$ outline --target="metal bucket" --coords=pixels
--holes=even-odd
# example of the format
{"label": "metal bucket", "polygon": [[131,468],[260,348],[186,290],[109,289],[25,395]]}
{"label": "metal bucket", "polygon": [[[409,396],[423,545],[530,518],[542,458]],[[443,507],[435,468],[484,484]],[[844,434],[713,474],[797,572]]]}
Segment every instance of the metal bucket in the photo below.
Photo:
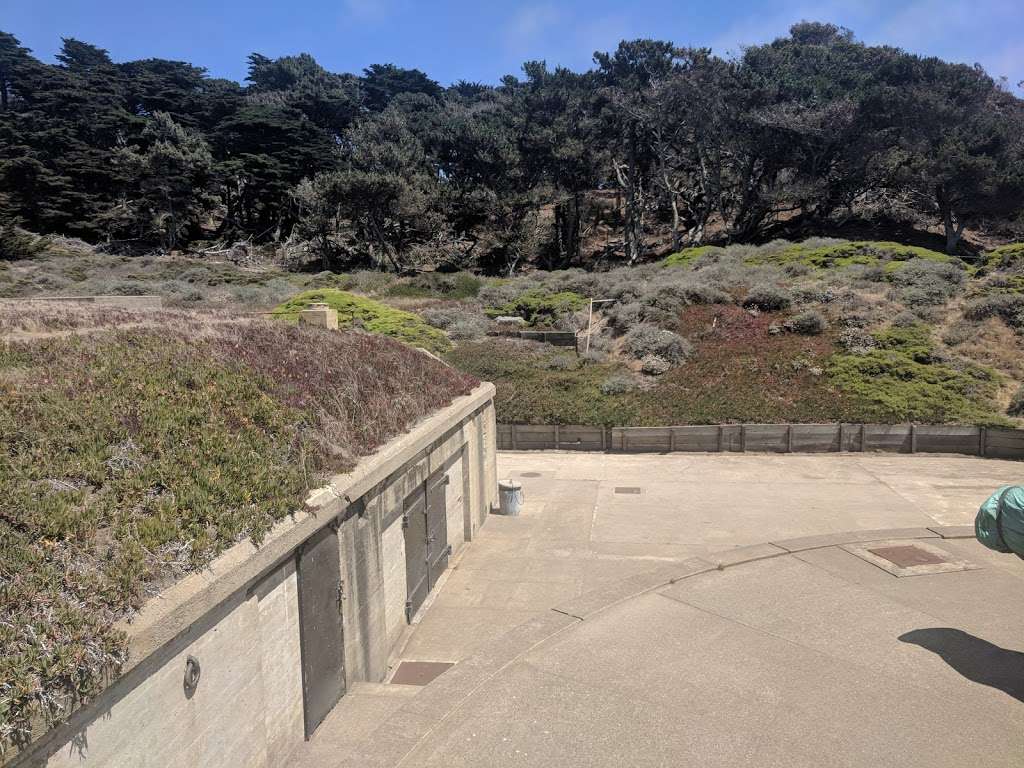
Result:
{"label": "metal bucket", "polygon": [[499,482],[499,514],[510,516],[518,516],[524,500],[522,485],[512,480]]}

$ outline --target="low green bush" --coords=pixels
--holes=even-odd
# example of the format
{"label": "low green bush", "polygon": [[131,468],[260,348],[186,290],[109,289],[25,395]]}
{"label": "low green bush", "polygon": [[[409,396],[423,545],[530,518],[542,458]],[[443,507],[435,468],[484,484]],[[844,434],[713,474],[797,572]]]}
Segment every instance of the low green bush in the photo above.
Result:
{"label": "low green bush", "polygon": [[819,269],[839,269],[855,265],[872,266],[883,264],[889,269],[897,270],[906,262],[916,258],[939,262],[953,262],[953,257],[925,248],[886,241],[845,241],[837,243],[814,247],[803,244],[792,244],[780,249],[764,248],[746,258],[746,263],[753,265],[775,264],[779,266],[796,263]]}
{"label": "low green bush", "polygon": [[551,293],[542,288],[534,288],[518,294],[515,298],[499,306],[489,306],[485,312],[491,317],[506,316],[520,316],[532,325],[540,325],[551,324],[563,316],[580,310],[587,306],[589,299],[571,291]]}
{"label": "low green bush", "polygon": [[1007,415],[1014,417],[1024,417],[1024,385],[1021,385],[1012,397],[1007,409]]}
{"label": "low green bush", "polygon": [[417,315],[394,308],[369,298],[338,290],[324,289],[303,292],[275,308],[271,315],[295,323],[301,311],[314,303],[324,303],[338,311],[339,327],[359,326],[369,332],[389,336],[411,345],[424,348],[434,352],[443,352],[450,348],[450,343],[443,332],[431,326]]}
{"label": "low green bush", "polygon": [[694,261],[711,254],[720,253],[723,249],[717,246],[705,245],[686,248],[670,255],[661,261],[660,264],[665,267],[684,267],[692,265]]}
{"label": "low green bush", "polygon": [[792,304],[792,297],[788,292],[776,286],[768,285],[760,285],[752,288],[743,300],[742,306],[749,309],[756,309],[767,312],[778,311],[786,309]]}
{"label": "low green bush", "polygon": [[929,327],[920,325],[892,328],[872,335],[876,346],[833,355],[826,369],[830,382],[853,401],[864,418],[881,422],[968,423],[993,424],[1006,423],[1000,415],[994,400],[1002,378],[992,369],[963,361],[944,361],[937,356]]}
{"label": "low green bush", "polygon": [[984,266],[988,269],[1010,270],[1024,268],[1024,242],[1018,242],[998,247],[984,254],[983,259]]}
{"label": "low green bush", "polygon": [[819,312],[815,310],[806,310],[795,315],[787,320],[785,324],[786,329],[791,332],[806,335],[817,335],[823,333],[829,326],[827,319]]}
{"label": "low green bush", "polygon": [[625,336],[624,346],[629,355],[635,359],[641,360],[649,356],[657,356],[671,363],[679,363],[686,359],[693,351],[692,344],[686,339],[671,331],[665,330],[649,324],[642,324],[630,330]]}

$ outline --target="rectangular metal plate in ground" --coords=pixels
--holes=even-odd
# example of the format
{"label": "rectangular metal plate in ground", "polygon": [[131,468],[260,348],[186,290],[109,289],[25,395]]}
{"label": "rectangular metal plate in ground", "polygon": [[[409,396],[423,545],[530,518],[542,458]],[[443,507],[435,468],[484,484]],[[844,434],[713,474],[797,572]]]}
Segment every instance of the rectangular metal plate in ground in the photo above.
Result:
{"label": "rectangular metal plate in ground", "polygon": [[523,472],[519,473],[519,477],[530,478],[534,478],[541,477],[543,473],[537,472],[527,471],[529,472]]}
{"label": "rectangular metal plate in ground", "polygon": [[946,559],[915,545],[905,545],[901,546],[875,547],[867,550],[871,553],[879,556],[902,568],[915,566],[945,563]]}
{"label": "rectangular metal plate in ground", "polygon": [[924,540],[895,540],[868,542],[842,545],[842,549],[896,577],[930,575],[965,571],[979,569],[977,565],[959,558],[935,545]]}
{"label": "rectangular metal plate in ground", "polygon": [[453,666],[453,663],[443,662],[430,662],[406,661],[400,663],[390,681],[391,684],[425,686]]}
{"label": "rectangular metal plate in ground", "polygon": [[641,494],[641,487],[615,487],[613,491],[617,494]]}

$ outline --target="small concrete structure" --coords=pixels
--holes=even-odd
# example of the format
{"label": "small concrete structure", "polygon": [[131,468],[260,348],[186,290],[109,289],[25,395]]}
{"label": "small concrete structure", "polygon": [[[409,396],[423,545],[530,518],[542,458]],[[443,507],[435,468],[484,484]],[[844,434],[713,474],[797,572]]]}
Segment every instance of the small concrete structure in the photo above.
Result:
{"label": "small concrete structure", "polygon": [[[246,540],[229,549],[203,571],[192,574],[149,601],[135,619],[123,626],[130,639],[128,667],[100,696],[15,758],[10,765],[148,768],[280,768],[347,688],[386,679],[392,654],[400,646],[418,605],[410,603],[410,573],[424,564],[408,555],[411,546],[430,553],[428,542],[440,538],[448,545],[436,557],[423,596],[437,583],[437,574],[475,537],[497,499],[493,386],[485,383],[360,461],[351,473],[340,475],[308,498],[306,510],[276,524],[258,548]],[[185,676],[190,658],[202,671],[193,691]],[[432,527],[416,528],[417,513]]]}
{"label": "small concrete structure", "polygon": [[325,303],[313,303],[299,313],[299,323],[334,330],[338,329],[338,312]]}

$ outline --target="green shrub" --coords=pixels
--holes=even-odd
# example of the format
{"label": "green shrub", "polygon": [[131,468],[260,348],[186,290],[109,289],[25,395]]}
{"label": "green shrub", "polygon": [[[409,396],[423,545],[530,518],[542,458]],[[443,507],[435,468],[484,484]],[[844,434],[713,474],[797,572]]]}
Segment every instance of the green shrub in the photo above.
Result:
{"label": "green shrub", "polygon": [[607,396],[612,396],[624,394],[631,391],[636,388],[636,383],[632,377],[626,374],[614,374],[603,381],[600,386],[601,393]]}
{"label": "green shrub", "polygon": [[490,317],[507,316],[519,316],[531,324],[551,324],[563,316],[581,310],[589,304],[585,297],[570,291],[551,293],[542,288],[536,288],[518,294],[515,298],[502,305],[489,307],[486,311]]}
{"label": "green shrub", "polygon": [[795,315],[787,320],[785,324],[786,329],[791,332],[806,335],[817,335],[823,333],[829,326],[827,319],[819,312],[815,310],[806,310]]}
{"label": "green shrub", "polygon": [[768,285],[761,285],[751,288],[741,305],[746,308],[755,308],[759,310],[768,312],[784,310],[792,304],[792,298],[788,292],[776,286]]}
{"label": "green shrub", "polygon": [[672,367],[671,363],[662,357],[657,355],[646,355],[641,362],[641,371],[648,375],[655,376],[659,376],[668,372]]}
{"label": "green shrub", "polygon": [[1024,242],[1019,242],[998,247],[988,252],[983,255],[984,266],[989,269],[1016,269],[1024,267]]}
{"label": "green shrub", "polygon": [[672,363],[677,363],[683,361],[692,353],[693,349],[689,341],[674,333],[649,324],[641,324],[628,332],[625,337],[625,350],[634,358],[639,360],[652,355],[657,356]]}
{"label": "green shrub", "polygon": [[1024,331],[1024,295],[1008,294],[989,294],[974,299],[967,304],[964,310],[964,317],[970,320],[978,321],[993,317],[997,317],[1003,320],[1008,326],[1017,331]]}
{"label": "green shrub", "polygon": [[820,269],[838,269],[856,265],[871,266],[885,264],[887,269],[897,270],[910,259],[922,259],[940,262],[954,261],[952,257],[929,249],[886,241],[847,241],[812,247],[802,244],[793,244],[781,249],[763,248],[745,259],[746,263],[753,265],[770,264],[783,265],[797,263]]}
{"label": "green shrub", "polygon": [[304,292],[277,307],[272,314],[277,317],[292,322],[297,321],[300,312],[312,303],[325,303],[338,312],[339,326],[344,327],[358,325],[367,331],[391,337],[411,345],[424,348],[434,352],[443,352],[450,348],[450,343],[444,333],[428,324],[417,315],[390,307],[374,300],[339,290],[325,289]]}
{"label": "green shrub", "polygon": [[468,272],[449,273],[425,272],[408,279],[399,280],[386,288],[386,294],[390,296],[419,297],[440,297],[454,299],[463,299],[476,297],[482,285],[482,279]]}
{"label": "green shrub", "polygon": [[715,246],[705,245],[686,248],[670,255],[661,261],[660,264],[665,267],[680,267],[689,266],[696,260],[708,255],[722,252],[722,248]]}
{"label": "green shrub", "polygon": [[1007,409],[1007,415],[1015,417],[1024,417],[1024,385],[1021,385],[1012,397]]}
{"label": "green shrub", "polygon": [[966,362],[948,362],[938,360],[928,327],[921,325],[896,328],[873,334],[876,347],[859,350],[859,354],[839,353],[832,356],[827,367],[830,382],[845,395],[853,399],[864,418],[887,422],[909,421],[931,423],[1003,423],[994,401],[1000,382],[1000,376],[991,369]]}
{"label": "green shrub", "polygon": [[45,250],[46,242],[44,238],[37,237],[11,224],[0,223],[0,262],[33,258]]}

